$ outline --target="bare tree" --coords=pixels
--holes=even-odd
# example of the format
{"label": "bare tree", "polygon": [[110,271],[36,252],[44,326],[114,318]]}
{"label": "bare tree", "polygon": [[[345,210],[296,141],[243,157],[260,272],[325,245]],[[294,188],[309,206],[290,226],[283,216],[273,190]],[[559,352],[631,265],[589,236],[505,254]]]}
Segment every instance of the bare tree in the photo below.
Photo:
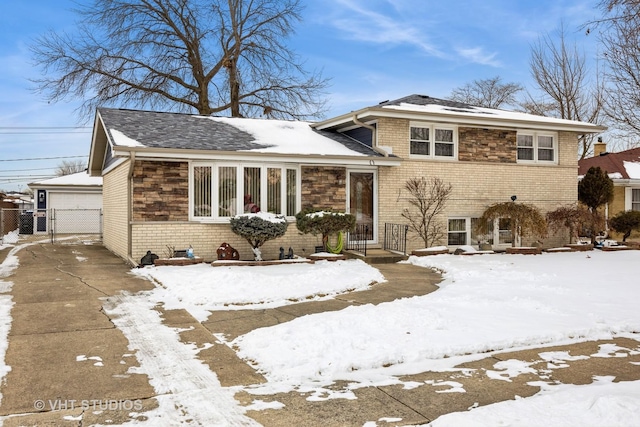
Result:
{"label": "bare tree", "polygon": [[603,18],[586,24],[588,34],[592,28],[599,28],[599,38],[603,46],[604,58],[607,64],[607,70],[606,75],[608,83],[604,112],[624,133],[621,138],[629,138],[633,141],[628,145],[637,145],[640,135],[640,77],[638,73],[640,69],[640,0],[601,0],[598,5],[603,14]]}
{"label": "bare tree", "polygon": [[457,88],[453,89],[448,99],[477,106],[497,109],[507,105],[516,105],[516,95],[524,89],[520,84],[514,83],[503,83],[501,77],[497,76],[492,78],[477,80]]}
{"label": "bare tree", "polygon": [[57,167],[55,172],[56,176],[62,176],[80,172],[85,171],[87,166],[85,162],[81,160],[74,160],[76,161],[68,160],[63,160]]}
{"label": "bare tree", "polygon": [[39,37],[31,47],[36,65],[42,69],[44,77],[35,81],[38,90],[50,103],[73,97],[83,100],[79,113],[83,115],[92,111],[96,106],[116,103],[135,106],[197,112],[206,115],[228,111],[231,116],[264,116],[284,118],[318,117],[323,111],[324,103],[320,98],[328,82],[318,73],[308,73],[299,59],[285,44],[296,22],[300,21],[300,0],[94,0],[91,4],[79,3],[76,11],[80,18],[76,34],[50,32]]}
{"label": "bare tree", "polygon": [[[543,94],[543,98],[539,100],[528,94],[527,99],[521,106],[529,112],[557,117],[564,119],[595,123],[600,122],[603,103],[603,82],[597,79],[593,82],[590,78],[590,72],[586,65],[585,55],[575,45],[569,46],[566,39],[564,27],[560,27],[556,40],[550,35],[543,36],[532,46],[530,60],[531,74],[539,89]],[[580,150],[580,157],[584,159],[590,152],[596,135],[588,134],[579,136]]]}
{"label": "bare tree", "polygon": [[440,223],[436,221],[436,217],[443,211],[452,191],[452,184],[445,184],[441,179],[436,177],[428,180],[424,177],[419,178],[412,178],[406,181],[405,188],[410,194],[409,202],[416,210],[412,210],[405,208],[401,215],[409,221],[409,229],[417,234],[423,241],[426,248],[430,247],[436,242],[442,239],[446,234],[446,228]]}
{"label": "bare tree", "polygon": [[561,206],[553,211],[547,212],[546,217],[547,225],[550,231],[555,232],[565,229],[568,231],[569,237],[569,244],[573,243],[574,237],[577,241],[580,232],[584,229],[586,225],[590,224],[592,220],[592,214],[584,206],[576,204],[571,204],[573,205]]}

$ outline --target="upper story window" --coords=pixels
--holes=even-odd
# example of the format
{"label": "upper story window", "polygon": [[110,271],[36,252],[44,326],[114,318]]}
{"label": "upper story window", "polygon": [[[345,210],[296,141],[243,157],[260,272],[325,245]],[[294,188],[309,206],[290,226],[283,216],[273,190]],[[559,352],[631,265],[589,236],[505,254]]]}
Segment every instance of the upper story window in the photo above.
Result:
{"label": "upper story window", "polygon": [[518,132],[517,139],[517,160],[520,162],[547,163],[557,163],[557,138],[554,134],[535,132]]}
{"label": "upper story window", "polygon": [[298,168],[294,166],[278,165],[230,164],[219,164],[198,162],[192,164],[190,170],[190,218],[202,219],[229,218],[240,213],[253,213],[264,211],[293,217],[299,210],[299,175]]}
{"label": "upper story window", "polygon": [[418,123],[411,123],[410,128],[410,155],[444,159],[455,159],[457,156],[457,130],[454,128]]}

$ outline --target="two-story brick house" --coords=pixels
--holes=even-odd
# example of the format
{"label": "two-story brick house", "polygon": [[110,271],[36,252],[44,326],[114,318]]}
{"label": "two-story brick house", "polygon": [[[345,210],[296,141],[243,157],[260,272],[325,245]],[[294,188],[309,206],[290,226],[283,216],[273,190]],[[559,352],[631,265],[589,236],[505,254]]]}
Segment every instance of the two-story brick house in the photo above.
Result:
{"label": "two-story brick house", "polygon": [[[602,132],[604,128],[592,124],[484,108],[417,95],[393,100],[316,123],[253,119],[205,117],[194,115],[125,110],[99,109],[96,114],[89,167],[90,173],[103,176],[104,242],[111,251],[135,263],[148,249],[161,254],[166,245],[191,246],[205,259],[214,259],[217,246],[226,241],[239,249],[244,259],[252,257],[248,245],[229,230],[229,217],[244,210],[248,197],[263,210],[286,215],[291,224],[285,237],[265,244],[265,257],[276,257],[279,246],[292,246],[298,254],[311,254],[319,239],[300,234],[295,227],[295,213],[305,207],[331,208],[353,213],[360,224],[368,224],[372,231],[370,245],[382,244],[384,223],[404,223],[401,213],[408,204],[404,183],[412,177],[439,177],[453,186],[453,193],[441,218],[449,236],[441,243],[452,247],[476,243],[472,225],[488,205],[517,196],[517,201],[537,205],[543,212],[577,200],[578,134]],[[503,222],[497,221],[490,239],[495,247],[510,245],[510,236]],[[421,247],[421,240],[409,239],[408,250]]]}

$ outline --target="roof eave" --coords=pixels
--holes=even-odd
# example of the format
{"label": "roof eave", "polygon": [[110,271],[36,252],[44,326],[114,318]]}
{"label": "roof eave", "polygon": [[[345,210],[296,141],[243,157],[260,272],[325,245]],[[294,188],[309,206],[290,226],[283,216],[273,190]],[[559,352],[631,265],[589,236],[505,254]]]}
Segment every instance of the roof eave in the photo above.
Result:
{"label": "roof eave", "polygon": [[318,130],[333,130],[345,127],[353,124],[353,116],[363,120],[371,120],[382,117],[415,120],[428,120],[460,125],[468,125],[476,127],[491,126],[512,128],[553,130],[586,133],[599,133],[605,131],[608,127],[580,122],[558,123],[551,121],[546,122],[542,121],[503,118],[495,118],[488,116],[480,116],[454,115],[443,112],[427,112],[400,110],[381,107],[369,107],[311,125]]}
{"label": "roof eave", "polygon": [[115,146],[113,153],[115,157],[129,157],[131,152],[135,152],[136,159],[173,159],[177,161],[192,160],[218,160],[241,161],[253,160],[258,161],[273,161],[310,164],[314,163],[321,164],[375,165],[384,166],[399,166],[403,160],[398,157],[368,156],[364,155],[339,155],[301,154],[244,151],[203,150],[187,149],[143,147]]}

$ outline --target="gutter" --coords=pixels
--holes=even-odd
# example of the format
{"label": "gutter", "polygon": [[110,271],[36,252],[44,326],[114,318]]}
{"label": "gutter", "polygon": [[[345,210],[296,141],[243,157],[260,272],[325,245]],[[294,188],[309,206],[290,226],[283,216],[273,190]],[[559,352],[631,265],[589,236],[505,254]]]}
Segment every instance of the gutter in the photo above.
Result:
{"label": "gutter", "polygon": [[384,150],[378,147],[377,142],[377,138],[376,127],[362,122],[357,118],[357,114],[352,115],[352,120],[355,124],[366,128],[372,131],[372,144],[371,148],[378,153],[385,157],[389,157],[389,154]]}
{"label": "gutter", "polygon": [[[130,162],[129,169],[127,177],[127,255],[130,261],[132,261],[132,195],[132,179],[134,167],[135,159],[135,151],[130,151]],[[138,264],[134,262],[134,266]]]}

